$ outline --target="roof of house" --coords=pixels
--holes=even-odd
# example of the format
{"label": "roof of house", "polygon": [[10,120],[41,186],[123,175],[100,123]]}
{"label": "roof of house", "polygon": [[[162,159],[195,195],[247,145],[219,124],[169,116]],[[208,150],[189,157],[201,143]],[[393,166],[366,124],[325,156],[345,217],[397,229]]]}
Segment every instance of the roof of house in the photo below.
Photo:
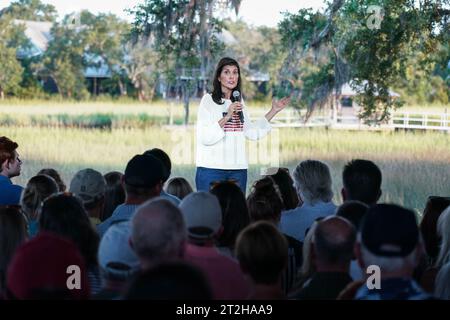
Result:
{"label": "roof of house", "polygon": [[[30,41],[32,47],[17,50],[17,56],[19,59],[40,56],[45,52],[51,39],[51,33],[50,33],[53,23],[48,22],[21,20],[16,19],[13,23],[24,25],[25,27],[25,34]],[[86,68],[83,75],[87,78],[111,78],[111,72],[101,57],[94,57],[88,56],[85,58],[92,61],[98,66],[91,66]]]}
{"label": "roof of house", "polygon": [[31,48],[25,49],[19,49],[17,54],[19,58],[30,57],[38,56],[44,53],[47,48],[48,43],[51,39],[50,31],[52,26],[52,22],[31,21],[23,20],[19,20],[18,19],[14,20],[15,25],[16,24],[25,26],[25,34],[32,44]]}

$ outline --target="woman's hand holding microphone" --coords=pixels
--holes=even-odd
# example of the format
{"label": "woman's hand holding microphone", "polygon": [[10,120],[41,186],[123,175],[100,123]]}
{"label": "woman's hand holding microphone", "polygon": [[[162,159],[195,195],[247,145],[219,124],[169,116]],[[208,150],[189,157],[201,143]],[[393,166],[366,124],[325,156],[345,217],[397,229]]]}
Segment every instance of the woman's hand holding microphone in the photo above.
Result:
{"label": "woman's hand holding microphone", "polygon": [[242,111],[242,106],[241,102],[234,102],[228,107],[228,111],[226,117],[228,117],[228,120],[232,118],[233,114],[234,114],[238,112]]}
{"label": "woman's hand holding microphone", "polygon": [[227,113],[224,118],[222,118],[219,122],[220,127],[222,127],[223,128],[228,121],[232,118],[233,114],[237,113],[242,111],[242,103],[240,102],[232,102],[228,108]]}

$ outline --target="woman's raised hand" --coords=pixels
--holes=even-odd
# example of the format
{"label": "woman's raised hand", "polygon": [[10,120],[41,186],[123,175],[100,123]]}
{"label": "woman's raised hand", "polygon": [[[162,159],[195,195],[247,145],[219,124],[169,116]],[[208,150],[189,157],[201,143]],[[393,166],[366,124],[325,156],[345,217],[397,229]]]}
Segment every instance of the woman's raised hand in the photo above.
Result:
{"label": "woman's raised hand", "polygon": [[276,112],[277,113],[284,109],[290,102],[291,98],[289,97],[285,97],[283,98],[278,100],[274,99],[272,101],[272,110]]}

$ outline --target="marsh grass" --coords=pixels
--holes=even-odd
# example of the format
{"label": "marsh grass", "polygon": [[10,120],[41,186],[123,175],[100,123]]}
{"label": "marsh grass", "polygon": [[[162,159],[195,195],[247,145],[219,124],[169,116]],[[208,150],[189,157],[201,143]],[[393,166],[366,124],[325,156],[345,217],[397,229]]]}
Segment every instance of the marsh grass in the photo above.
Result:
{"label": "marsh grass", "polygon": [[[316,159],[326,162],[330,167],[333,179],[334,201],[341,204],[340,190],[342,186],[341,171],[346,162],[355,158],[372,159],[383,171],[383,192],[382,201],[393,202],[413,208],[420,214],[429,195],[450,196],[450,134],[434,132],[383,132],[345,131],[318,129],[280,129],[279,134],[281,142],[279,146],[280,166],[288,167],[292,171],[298,162],[307,159]],[[60,171],[67,184],[77,170],[88,167],[92,167],[104,173],[113,170],[124,171],[127,161],[134,155],[156,146],[167,151],[174,162],[172,176],[184,176],[193,186],[195,173],[195,143],[193,127],[181,127],[157,126],[145,128],[112,128],[108,130],[55,127],[51,128],[26,126],[22,127],[0,126],[0,136],[6,135],[19,143],[19,152],[24,162],[22,174],[14,180],[22,186],[43,167],[52,167]],[[256,163],[251,165],[249,170],[248,189],[253,181],[259,178],[261,164]],[[181,159],[179,150],[184,150],[188,157]]]}

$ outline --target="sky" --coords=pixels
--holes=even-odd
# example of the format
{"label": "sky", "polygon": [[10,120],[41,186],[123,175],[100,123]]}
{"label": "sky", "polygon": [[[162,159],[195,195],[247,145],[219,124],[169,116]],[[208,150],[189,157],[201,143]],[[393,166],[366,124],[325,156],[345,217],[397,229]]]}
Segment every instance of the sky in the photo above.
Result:
{"label": "sky", "polygon": [[[274,28],[282,18],[281,12],[286,12],[294,13],[303,8],[311,7],[315,9],[320,9],[323,5],[323,0],[242,0],[239,15],[240,18],[249,24],[256,26],[266,25]],[[131,22],[133,18],[123,11],[126,9],[132,8],[136,5],[143,2],[143,0],[40,0],[44,3],[51,4],[55,6],[60,16],[84,9],[87,9],[93,13],[106,12],[111,12]],[[14,1],[7,0],[0,0],[0,10]],[[235,17],[234,12],[232,17]]]}

